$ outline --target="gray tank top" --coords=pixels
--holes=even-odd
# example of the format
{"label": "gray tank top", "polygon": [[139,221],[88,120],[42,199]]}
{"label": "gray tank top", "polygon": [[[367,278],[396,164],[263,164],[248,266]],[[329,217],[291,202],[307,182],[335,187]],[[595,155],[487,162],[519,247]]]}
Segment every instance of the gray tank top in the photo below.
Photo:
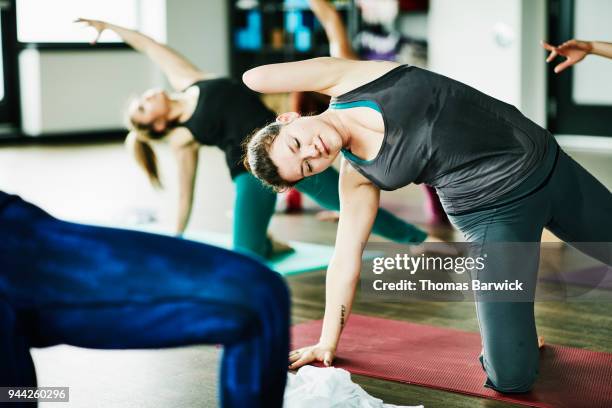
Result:
{"label": "gray tank top", "polygon": [[344,149],[343,154],[359,172],[383,190],[394,190],[412,183],[425,183],[435,187],[446,211],[452,215],[470,211],[492,203],[515,188],[533,172],[546,155],[552,135],[522,115],[518,109],[452,79],[415,67],[403,65],[370,82],[331,100],[330,108],[344,108],[356,106],[369,106],[381,111],[385,129],[382,147],[373,160],[362,160]]}

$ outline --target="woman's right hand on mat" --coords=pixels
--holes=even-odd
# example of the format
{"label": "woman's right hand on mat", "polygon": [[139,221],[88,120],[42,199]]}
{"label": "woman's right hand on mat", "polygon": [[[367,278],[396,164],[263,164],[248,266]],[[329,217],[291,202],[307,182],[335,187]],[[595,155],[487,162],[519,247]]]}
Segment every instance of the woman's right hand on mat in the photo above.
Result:
{"label": "woman's right hand on mat", "polygon": [[75,23],[84,23],[86,26],[91,27],[95,29],[97,33],[95,38],[89,43],[94,44],[99,40],[99,39],[103,31],[108,28],[106,22],[98,20],[87,19],[81,18],[75,19]]}
{"label": "woman's right hand on mat", "polygon": [[292,351],[289,355],[289,369],[295,370],[307,364],[317,361],[323,362],[325,366],[330,366],[335,356],[335,347],[319,344],[316,345],[305,347]]}

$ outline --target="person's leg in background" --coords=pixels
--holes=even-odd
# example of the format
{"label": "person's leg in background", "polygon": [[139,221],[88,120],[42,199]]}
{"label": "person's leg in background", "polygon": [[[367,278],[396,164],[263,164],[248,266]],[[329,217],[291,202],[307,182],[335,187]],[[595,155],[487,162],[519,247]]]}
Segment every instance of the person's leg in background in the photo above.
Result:
{"label": "person's leg in background", "polygon": [[[220,384],[223,407],[281,407],[286,378],[289,328],[289,301],[287,287],[280,276],[249,257],[195,242],[138,232],[88,226],[60,221],[34,206],[19,200],[15,200],[0,211],[0,230],[5,238],[0,241],[0,318],[0,359],[3,363],[0,378],[1,384],[32,385],[36,382],[28,347],[42,347],[63,344],[103,349],[155,348],[199,344],[225,344]],[[5,361],[12,365],[10,370],[5,370]]]}
{"label": "person's leg in background", "polygon": [[233,227],[233,248],[237,250],[253,253],[261,257],[266,258],[272,255],[272,244],[267,234],[268,227],[275,210],[275,206],[277,194],[265,186],[251,174],[244,172],[235,177],[234,181],[236,188],[236,194],[234,210]]}
{"label": "person's leg in background", "polygon": [[593,176],[564,152],[560,151],[557,168],[549,183],[552,197],[552,218],[547,226],[550,230],[560,238],[580,250],[608,265],[612,265],[612,193]]}
{"label": "person's leg in background", "polygon": [[[483,294],[475,293],[477,315],[483,346],[482,364],[487,376],[486,386],[504,393],[529,392],[537,376],[539,361],[538,340],[535,322],[533,293],[537,279],[539,256],[539,243],[543,228],[550,216],[550,207],[547,201],[547,193],[543,190],[521,200],[495,208],[457,216],[450,216],[452,223],[463,232],[467,241],[474,244],[480,256],[485,256],[485,268],[475,273],[472,278],[484,282],[503,282],[505,278],[512,282],[517,278],[522,281],[529,295],[515,294],[506,291]],[[521,257],[516,256],[516,247],[520,247],[523,252]]]}
{"label": "person's leg in background", "polygon": [[[331,167],[323,172],[302,181],[296,185],[297,189],[306,194],[323,207],[330,210],[339,211],[340,207],[339,194],[338,188],[339,174],[334,168]],[[379,208],[373,227],[373,232],[383,237],[399,243],[422,243],[427,237],[427,233],[421,230],[415,226],[404,221],[386,210]]]}

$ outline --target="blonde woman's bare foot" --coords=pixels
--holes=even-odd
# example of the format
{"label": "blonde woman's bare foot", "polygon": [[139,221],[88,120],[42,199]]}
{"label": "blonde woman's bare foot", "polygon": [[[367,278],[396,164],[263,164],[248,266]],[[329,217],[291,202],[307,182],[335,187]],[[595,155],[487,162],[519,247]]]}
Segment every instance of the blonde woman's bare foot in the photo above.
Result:
{"label": "blonde woman's bare foot", "polygon": [[271,248],[271,257],[274,257],[292,252],[294,251],[294,249],[286,243],[284,242],[279,241],[273,238],[272,236],[268,235],[269,240],[270,238]]}
{"label": "blonde woman's bare foot", "polygon": [[333,211],[329,211],[325,210],[323,211],[319,211],[315,216],[317,220],[325,222],[338,222],[340,217],[340,216],[339,212]]}
{"label": "blonde woman's bare foot", "polygon": [[543,336],[538,336],[538,347],[540,350],[543,346],[544,348],[545,343],[544,338]]}

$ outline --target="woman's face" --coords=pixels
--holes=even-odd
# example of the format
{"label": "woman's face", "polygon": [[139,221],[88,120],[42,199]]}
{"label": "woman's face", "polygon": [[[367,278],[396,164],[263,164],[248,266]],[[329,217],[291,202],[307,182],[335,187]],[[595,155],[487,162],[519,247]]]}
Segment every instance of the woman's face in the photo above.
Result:
{"label": "woman's face", "polygon": [[293,111],[279,116],[277,120],[285,124],[281,129],[279,134],[275,139],[270,149],[270,158],[278,168],[279,174],[285,181],[294,182],[319,173],[330,167],[342,148],[342,139],[335,129],[317,116],[310,116],[302,117]]}
{"label": "woman's face", "polygon": [[130,116],[133,121],[144,126],[148,126],[158,132],[166,131],[168,113],[170,108],[170,103],[168,95],[162,89],[150,89],[142,94],[130,107]]}

